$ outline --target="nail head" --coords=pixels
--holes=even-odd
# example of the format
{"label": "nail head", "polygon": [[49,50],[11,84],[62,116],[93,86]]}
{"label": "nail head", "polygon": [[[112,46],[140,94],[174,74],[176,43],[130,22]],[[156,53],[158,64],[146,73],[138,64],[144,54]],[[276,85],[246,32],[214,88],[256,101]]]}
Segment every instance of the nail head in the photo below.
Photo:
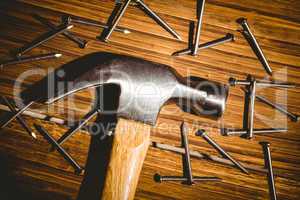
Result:
{"label": "nail head", "polygon": [[229,77],[229,82],[230,86],[235,86],[236,84],[236,79],[231,77],[230,79]]}
{"label": "nail head", "polygon": [[221,135],[226,136],[228,133],[229,129],[227,128],[221,128],[221,132],[220,130],[221,134]]}
{"label": "nail head", "polygon": [[156,173],[153,178],[154,178],[154,181],[160,183],[162,182],[161,177],[161,175],[157,173]]}
{"label": "nail head", "polygon": [[227,32],[226,37],[231,38],[231,41],[235,41],[235,39],[234,34],[230,33],[228,33]]}
{"label": "nail head", "polygon": [[83,43],[80,43],[79,47],[83,49],[86,47],[88,42],[84,40]]}
{"label": "nail head", "polygon": [[262,146],[266,146],[269,147],[270,145],[270,143],[265,141],[260,142],[258,143],[262,145]]}
{"label": "nail head", "polygon": [[201,129],[197,131],[195,135],[197,136],[201,136],[205,135],[205,130],[203,129]]}
{"label": "nail head", "polygon": [[246,24],[247,23],[247,19],[243,17],[239,18],[236,20],[237,23],[242,24]]}

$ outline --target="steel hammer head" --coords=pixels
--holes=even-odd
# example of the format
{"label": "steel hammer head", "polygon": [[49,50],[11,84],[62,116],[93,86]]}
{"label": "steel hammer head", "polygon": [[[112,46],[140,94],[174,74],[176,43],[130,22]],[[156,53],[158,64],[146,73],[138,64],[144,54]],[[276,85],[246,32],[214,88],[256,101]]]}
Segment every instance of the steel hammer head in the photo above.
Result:
{"label": "steel hammer head", "polygon": [[[198,115],[203,114],[213,116],[220,116],[224,111],[229,88],[225,85],[196,77],[190,77],[184,78],[177,74],[174,69],[168,66],[133,57],[102,52],[87,55],[64,65],[50,74],[42,80],[32,86],[21,93],[21,96],[25,102],[36,101],[49,104],[54,102],[68,95],[87,88],[94,87],[96,88],[103,87],[108,84],[113,84],[118,86],[120,90],[118,110],[110,111],[118,114],[118,116],[151,124],[155,124],[157,117],[162,106],[170,99],[176,99],[179,105],[187,111]],[[64,76],[60,76],[63,71]],[[61,87],[66,85],[70,87]]]}

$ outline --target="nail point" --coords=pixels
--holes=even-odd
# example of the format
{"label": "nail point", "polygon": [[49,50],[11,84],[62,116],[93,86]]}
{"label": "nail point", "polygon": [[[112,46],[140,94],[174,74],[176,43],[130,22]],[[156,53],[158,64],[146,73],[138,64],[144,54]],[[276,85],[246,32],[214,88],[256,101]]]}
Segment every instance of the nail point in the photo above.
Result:
{"label": "nail point", "polygon": [[188,128],[186,123],[184,122],[182,122],[181,125],[181,131],[187,133],[188,132]]}
{"label": "nail point", "polygon": [[74,27],[75,26],[71,24],[67,26],[67,28],[68,30]]}
{"label": "nail point", "polygon": [[127,29],[124,29],[123,33],[124,31],[124,34],[130,34],[132,32]]}
{"label": "nail point", "polygon": [[182,38],[179,36],[176,38],[181,41],[182,41]]}
{"label": "nail point", "polygon": [[31,136],[35,139],[37,139],[37,135],[33,132],[31,132]]}
{"label": "nail point", "polygon": [[58,58],[62,56],[62,54],[58,53],[54,55],[56,56],[54,57]]}

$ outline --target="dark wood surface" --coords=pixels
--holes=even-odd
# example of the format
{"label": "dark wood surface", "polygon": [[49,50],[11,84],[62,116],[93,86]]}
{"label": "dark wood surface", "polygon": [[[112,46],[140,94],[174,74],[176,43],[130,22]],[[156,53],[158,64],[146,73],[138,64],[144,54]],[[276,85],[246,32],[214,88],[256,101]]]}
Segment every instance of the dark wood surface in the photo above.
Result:
{"label": "dark wood surface", "polygon": [[[3,69],[0,74],[0,93],[9,97],[21,90],[14,88],[14,82],[25,70],[40,70],[43,74],[29,77],[22,86],[33,83],[46,75],[47,70],[52,70],[71,60],[91,52],[104,51],[126,54],[169,65],[183,75],[190,74],[225,83],[231,76],[244,79],[248,73],[262,79],[268,79],[265,72],[241,34],[237,30],[238,26],[235,20],[240,17],[247,17],[251,27],[266,55],[274,72],[273,80],[286,81],[300,85],[300,3],[296,0],[277,1],[271,0],[232,0],[228,1],[214,0],[207,0],[203,21],[201,43],[221,37],[228,32],[235,34],[236,41],[201,51],[197,57],[185,56],[176,58],[170,56],[173,52],[187,47],[189,23],[195,19],[196,2],[192,0],[145,0],[145,2],[173,27],[184,38],[182,42],[174,39],[141,11],[131,6],[121,21],[121,25],[130,29],[132,33],[128,35],[114,32],[109,43],[100,42],[95,38],[101,33],[102,29],[80,25],[75,25],[71,32],[89,41],[88,48],[81,50],[73,43],[62,36],[57,37],[30,52],[28,55],[51,52],[63,53],[63,57],[59,59],[12,66]],[[199,128],[206,128],[212,138],[242,163],[263,167],[263,155],[259,141],[270,141],[279,199],[300,199],[300,146],[299,123],[290,122],[286,117],[258,102],[256,104],[255,127],[260,128],[288,126],[288,133],[255,136],[254,140],[248,140],[237,137],[222,137],[218,131],[221,126],[238,128],[242,127],[243,93],[239,88],[231,88],[226,111],[223,117],[217,121],[182,112],[175,104],[171,103],[163,107],[156,126],[151,130],[151,140],[176,146],[180,145],[179,126],[184,119],[191,127],[190,136],[191,149],[214,155],[218,155],[205,141],[195,136],[193,131]],[[0,165],[1,199],[17,199],[17,195],[22,195],[23,199],[75,199],[83,176],[74,175],[72,168],[55,152],[49,152],[50,146],[40,135],[35,142],[15,121],[0,132]],[[150,147],[143,168],[135,199],[268,199],[268,187],[265,173],[254,171],[248,176],[235,168],[205,160],[191,159],[195,176],[218,176],[224,180],[218,183],[206,182],[190,186],[170,182],[158,184],[153,181],[153,174],[158,173],[165,175],[180,175],[182,171],[180,155]],[[34,12],[58,24],[61,14],[65,13],[99,21],[105,23],[114,7],[114,0],[93,0],[89,1],[71,0],[24,0],[16,1],[2,0],[0,4],[0,50],[1,60],[8,59],[11,51],[22,46],[41,34],[49,30],[31,17]],[[89,110],[93,96],[92,91],[84,91],[75,95],[75,102],[65,100],[48,107],[41,105],[34,105],[33,110],[62,118],[71,115],[78,119]],[[279,103],[286,103],[289,110],[300,115],[300,89],[283,90],[273,89],[262,89],[257,92]],[[63,145],[83,166],[86,159],[90,138],[85,132],[80,132]],[[25,117],[29,124],[37,123],[43,124],[56,139],[67,129],[56,124]]]}

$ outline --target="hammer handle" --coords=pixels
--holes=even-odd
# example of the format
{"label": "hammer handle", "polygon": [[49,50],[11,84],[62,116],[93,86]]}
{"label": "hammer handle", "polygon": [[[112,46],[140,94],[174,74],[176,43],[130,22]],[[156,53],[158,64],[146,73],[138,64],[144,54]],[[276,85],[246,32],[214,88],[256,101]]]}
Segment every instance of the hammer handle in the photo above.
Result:
{"label": "hammer handle", "polygon": [[144,160],[150,143],[150,126],[137,122],[123,119],[119,119],[117,126],[115,130],[111,153],[105,180],[105,184],[103,194],[101,199],[112,200],[119,200],[124,199],[130,200],[134,199],[135,192]]}

